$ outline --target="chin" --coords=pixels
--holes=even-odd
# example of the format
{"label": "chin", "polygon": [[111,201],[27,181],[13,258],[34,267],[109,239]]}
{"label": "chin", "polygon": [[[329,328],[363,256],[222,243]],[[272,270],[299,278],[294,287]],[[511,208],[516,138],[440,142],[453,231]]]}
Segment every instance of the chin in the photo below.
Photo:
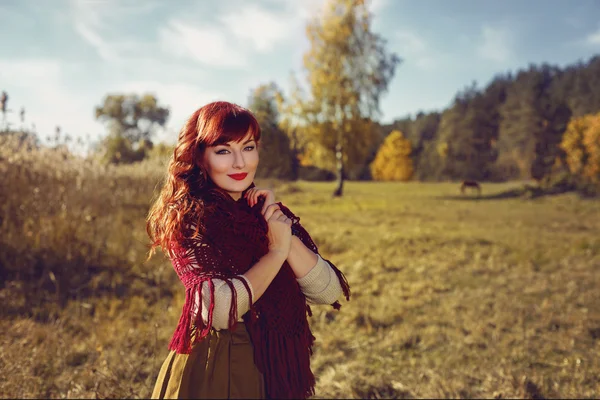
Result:
{"label": "chin", "polygon": [[[240,193],[247,189],[251,184],[253,180],[249,178],[251,177],[248,177],[242,181],[236,182],[227,182],[227,185],[223,185],[222,187],[228,191],[233,192],[240,192]],[[226,178],[226,179],[231,180],[230,178]]]}

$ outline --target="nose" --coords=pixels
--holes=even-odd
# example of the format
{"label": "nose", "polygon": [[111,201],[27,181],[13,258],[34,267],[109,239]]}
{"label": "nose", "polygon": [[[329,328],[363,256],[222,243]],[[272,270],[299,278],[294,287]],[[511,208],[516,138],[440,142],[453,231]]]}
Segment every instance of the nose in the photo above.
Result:
{"label": "nose", "polygon": [[234,157],[233,168],[239,169],[243,169],[245,166],[245,162],[244,157],[242,152],[238,151],[234,151]]}

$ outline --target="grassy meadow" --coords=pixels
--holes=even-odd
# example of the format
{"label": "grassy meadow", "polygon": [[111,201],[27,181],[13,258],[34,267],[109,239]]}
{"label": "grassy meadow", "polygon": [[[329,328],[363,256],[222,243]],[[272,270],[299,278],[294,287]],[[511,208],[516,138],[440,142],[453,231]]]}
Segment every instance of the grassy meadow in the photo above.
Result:
{"label": "grassy meadow", "polygon": [[[343,198],[331,198],[335,183],[257,181],[275,189],[276,196],[298,214],[324,255],[344,271],[351,285],[352,297],[338,312],[327,306],[314,306],[310,322],[317,340],[312,365],[318,380],[315,398],[588,398],[600,395],[600,202],[569,193],[532,199],[516,195],[523,183],[483,184],[483,196],[460,196],[458,183],[403,183],[347,182]],[[0,302],[0,396],[4,398],[148,398],[179,317],[184,292],[169,262],[161,253],[146,263],[145,213],[165,170],[163,162],[145,162],[132,166],[104,167],[53,152],[0,152]]]}

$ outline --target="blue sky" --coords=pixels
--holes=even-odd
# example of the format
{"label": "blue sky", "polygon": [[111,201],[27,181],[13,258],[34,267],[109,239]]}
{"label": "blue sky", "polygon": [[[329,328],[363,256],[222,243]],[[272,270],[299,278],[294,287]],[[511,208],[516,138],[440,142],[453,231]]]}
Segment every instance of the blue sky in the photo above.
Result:
{"label": "blue sky", "polygon": [[[307,18],[317,12],[326,0],[145,0],[0,0],[0,89],[9,92],[9,107],[15,111],[8,117],[15,127],[19,125],[18,110],[25,105],[27,125],[35,124],[42,138],[53,132],[56,125],[73,136],[90,136],[95,139],[105,134],[105,127],[94,120],[94,107],[100,104],[107,93],[120,92],[153,93],[172,110],[167,129],[158,138],[173,143],[183,122],[195,109],[212,100],[223,99],[246,105],[250,89],[273,80],[287,91],[290,71],[302,75],[302,55],[309,47],[304,33]],[[440,110],[448,106],[457,92],[475,80],[482,87],[496,74],[544,62],[564,66],[600,54],[600,0],[512,0],[492,1],[480,0],[373,0],[374,30],[388,40],[388,48],[405,60],[398,67],[388,92],[381,100],[382,123],[423,110]]]}

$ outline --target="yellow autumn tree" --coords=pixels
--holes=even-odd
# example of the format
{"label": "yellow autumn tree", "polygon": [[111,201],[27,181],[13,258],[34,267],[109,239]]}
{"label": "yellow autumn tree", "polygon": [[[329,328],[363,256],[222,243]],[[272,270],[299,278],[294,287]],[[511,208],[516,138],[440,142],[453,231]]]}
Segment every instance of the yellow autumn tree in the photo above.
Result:
{"label": "yellow autumn tree", "polygon": [[595,184],[600,184],[600,113],[596,114],[590,114],[575,118],[570,121],[565,132],[560,147],[566,152],[566,162],[570,172],[575,176],[582,179],[587,182]]}
{"label": "yellow autumn tree", "polygon": [[323,12],[311,19],[307,25],[307,37],[310,45],[303,58],[306,75],[308,98],[302,108],[308,138],[327,152],[329,161],[334,164],[337,175],[337,186],[332,195],[342,197],[344,181],[350,165],[364,165],[376,136],[372,121],[380,116],[379,100],[387,90],[395,71],[396,65],[401,61],[396,54],[387,51],[385,39],[373,31],[369,0],[329,0],[325,5]]}
{"label": "yellow autumn tree", "polygon": [[399,130],[394,130],[386,138],[380,148],[374,160],[371,164],[371,174],[374,180],[389,181],[407,181],[412,178],[414,171],[413,161],[411,157],[412,149],[411,143]]}

